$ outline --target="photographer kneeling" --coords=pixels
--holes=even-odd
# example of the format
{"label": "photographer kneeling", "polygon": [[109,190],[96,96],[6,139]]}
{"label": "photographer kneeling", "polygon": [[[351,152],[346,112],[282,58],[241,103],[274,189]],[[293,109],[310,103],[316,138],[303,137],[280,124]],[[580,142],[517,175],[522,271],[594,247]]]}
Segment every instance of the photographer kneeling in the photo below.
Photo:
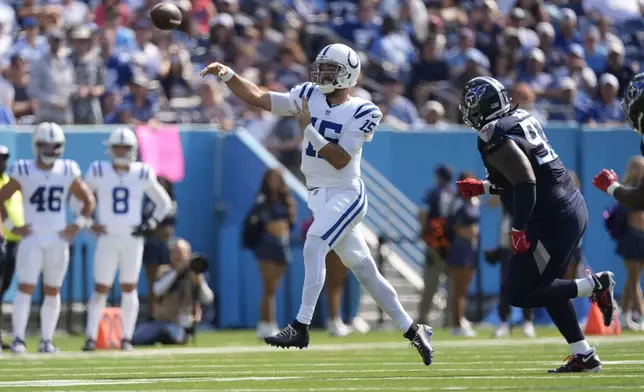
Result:
{"label": "photographer kneeling", "polygon": [[138,325],[133,335],[132,341],[133,345],[152,345],[156,343],[169,344],[185,344],[189,336],[195,332],[195,327],[201,319],[201,304],[211,304],[214,296],[206,282],[203,273],[207,270],[208,266],[206,259],[199,255],[192,255],[190,244],[185,239],[176,239],[170,242],[170,265],[160,265],[152,290],[156,297],[153,316],[155,320]]}

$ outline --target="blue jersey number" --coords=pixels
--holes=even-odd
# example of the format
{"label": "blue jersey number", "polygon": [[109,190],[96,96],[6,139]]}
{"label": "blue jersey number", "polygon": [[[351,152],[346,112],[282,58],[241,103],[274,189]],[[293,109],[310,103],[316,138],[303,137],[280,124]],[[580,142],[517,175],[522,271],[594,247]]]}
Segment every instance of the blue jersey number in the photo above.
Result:
{"label": "blue jersey number", "polygon": [[129,203],[128,205],[129,197],[129,189],[124,187],[115,187],[112,192],[113,200],[113,214],[126,214],[129,209]]}
{"label": "blue jersey number", "polygon": [[[312,116],[311,121],[312,125],[318,129],[318,132],[327,140],[331,143],[336,144],[338,143],[338,138],[332,138],[327,136],[326,131],[329,130],[333,131],[335,133],[329,133],[329,135],[340,134],[342,130],[342,124],[340,124],[324,120],[319,123],[319,127],[316,127],[316,124],[318,119]],[[319,157],[317,151],[313,147],[311,143],[309,143],[305,151],[307,156],[315,157]]]}
{"label": "blue jersey number", "polygon": [[64,192],[64,188],[59,186],[53,186],[49,188],[40,185],[33,193],[29,200],[30,204],[36,205],[36,212],[43,212],[47,211],[56,212],[60,212],[62,205],[62,195]]}

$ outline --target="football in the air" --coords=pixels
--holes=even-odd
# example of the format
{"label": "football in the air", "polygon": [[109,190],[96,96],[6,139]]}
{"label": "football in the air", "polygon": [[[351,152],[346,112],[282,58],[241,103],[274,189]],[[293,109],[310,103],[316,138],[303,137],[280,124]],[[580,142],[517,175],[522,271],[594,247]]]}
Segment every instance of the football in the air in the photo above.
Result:
{"label": "football in the air", "polygon": [[167,3],[160,3],[151,10],[149,15],[151,20],[155,27],[161,30],[172,30],[176,28],[181,24],[182,20],[182,16],[181,12],[179,8],[173,4]]}

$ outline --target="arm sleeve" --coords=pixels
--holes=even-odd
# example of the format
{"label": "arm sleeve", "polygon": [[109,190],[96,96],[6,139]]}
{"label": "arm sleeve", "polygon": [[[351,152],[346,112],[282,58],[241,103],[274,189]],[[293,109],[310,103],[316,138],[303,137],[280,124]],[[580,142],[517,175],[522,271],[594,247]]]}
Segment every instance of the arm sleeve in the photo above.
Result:
{"label": "arm sleeve", "polygon": [[156,296],[161,296],[167,292],[177,279],[178,275],[176,270],[172,270],[166,274],[156,281],[153,285],[153,291]]}
{"label": "arm sleeve", "polygon": [[204,280],[200,285],[199,295],[199,299],[201,303],[206,305],[212,303],[213,299],[214,299],[214,295],[212,291]]}
{"label": "arm sleeve", "polygon": [[148,170],[144,173],[146,184],[145,193],[155,205],[154,209],[152,213],[152,217],[159,222],[163,221],[170,213],[172,209],[172,201],[165,190],[157,180],[157,178],[153,168],[147,165],[144,170]]}

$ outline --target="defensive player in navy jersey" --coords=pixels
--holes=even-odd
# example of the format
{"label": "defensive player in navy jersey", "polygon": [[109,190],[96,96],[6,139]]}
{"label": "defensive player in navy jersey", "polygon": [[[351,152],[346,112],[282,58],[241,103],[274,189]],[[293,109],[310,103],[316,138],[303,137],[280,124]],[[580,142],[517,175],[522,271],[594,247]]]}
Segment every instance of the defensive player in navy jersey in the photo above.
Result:
{"label": "defensive player in navy jersey", "polygon": [[569,344],[572,354],[561,367],[549,371],[555,373],[600,371],[602,366],[594,348],[590,347],[579,326],[571,298],[588,297],[598,305],[603,315],[605,325],[610,325],[616,305],[613,296],[615,283],[612,272],[602,272],[575,280],[562,280],[570,259],[586,227],[588,217],[584,199],[559,157],[549,143],[539,122],[527,112],[512,106],[506,90],[500,82],[490,77],[477,77],[468,82],[462,92],[459,108],[466,124],[478,133],[478,148],[488,174],[486,181],[471,179],[458,182],[459,191],[465,198],[488,193],[499,194],[504,208],[512,214],[511,242],[512,254],[508,273],[503,282],[502,293],[513,306],[524,308],[545,307],[554,322]]}
{"label": "defensive player in navy jersey", "polygon": [[[638,210],[644,210],[644,183],[637,188],[633,188],[622,186],[618,181],[618,177],[613,170],[604,169],[594,177],[593,183],[596,187],[612,196],[622,204],[630,208]],[[632,128],[640,134],[644,134],[644,73],[640,73],[631,80],[627,88],[623,99],[622,104],[627,120]],[[644,156],[644,137],[640,143],[640,149]]]}

